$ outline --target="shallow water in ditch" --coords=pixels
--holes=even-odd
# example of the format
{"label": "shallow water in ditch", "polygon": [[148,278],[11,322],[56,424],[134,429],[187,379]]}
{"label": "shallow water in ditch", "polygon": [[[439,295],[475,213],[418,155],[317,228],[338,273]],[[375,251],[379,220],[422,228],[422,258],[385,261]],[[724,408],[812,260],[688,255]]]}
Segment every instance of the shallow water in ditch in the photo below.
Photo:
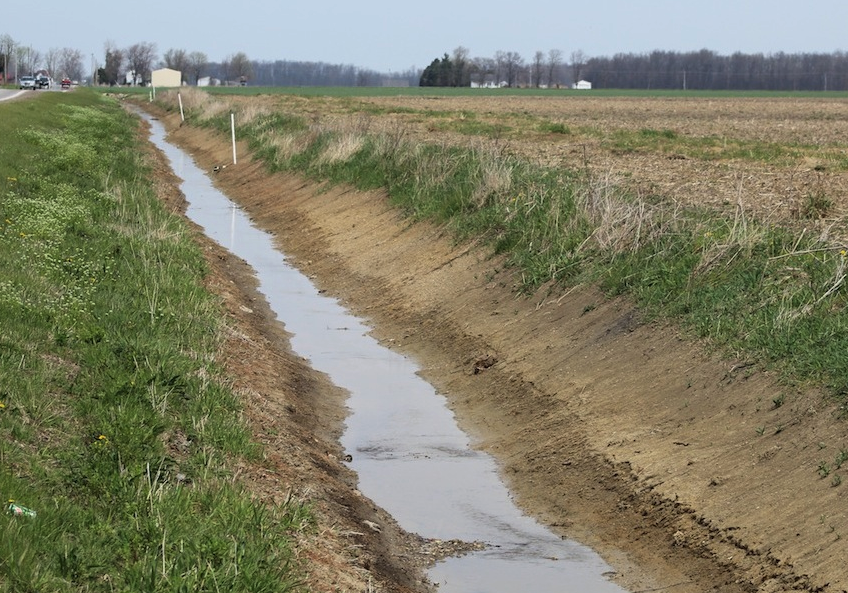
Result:
{"label": "shallow water in ditch", "polygon": [[418,375],[417,363],[384,347],[369,335],[370,327],[317,290],[305,276],[286,262],[286,257],[275,248],[271,235],[256,228],[242,211],[215,188],[206,172],[198,168],[186,153],[165,141],[164,127],[145,115],[152,125],[151,141],[166,154],[176,174],[184,181],[180,186],[189,204],[187,215],[205,229],[206,234],[249,264],[256,272],[260,290],[292,336],[292,349],[350,393],[348,404],[350,411],[341,445],[354,457],[350,465],[358,473],[360,490],[395,517],[401,526],[426,538],[485,542],[486,549],[440,562],[427,573],[442,593],[510,593],[523,590],[545,593],[563,592],[610,593],[624,591],[603,576],[611,568],[589,548],[561,538],[519,511],[499,477],[493,458],[474,449],[468,437],[458,427],[443,397]]}

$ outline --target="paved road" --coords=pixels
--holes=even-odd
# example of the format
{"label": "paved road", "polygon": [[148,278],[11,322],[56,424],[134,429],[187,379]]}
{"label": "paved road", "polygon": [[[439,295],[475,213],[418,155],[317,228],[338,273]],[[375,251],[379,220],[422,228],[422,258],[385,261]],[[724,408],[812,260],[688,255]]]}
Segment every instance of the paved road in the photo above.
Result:
{"label": "paved road", "polygon": [[49,89],[41,89],[33,91],[32,90],[4,89],[0,88],[0,102],[20,97],[24,95],[34,95],[35,93],[39,93],[47,91],[63,91],[67,92],[68,89],[62,89],[60,84],[55,84]]}
{"label": "paved road", "polygon": [[38,92],[36,91],[21,90],[11,89],[0,89],[0,101],[11,99],[17,97],[21,94],[25,93]]}

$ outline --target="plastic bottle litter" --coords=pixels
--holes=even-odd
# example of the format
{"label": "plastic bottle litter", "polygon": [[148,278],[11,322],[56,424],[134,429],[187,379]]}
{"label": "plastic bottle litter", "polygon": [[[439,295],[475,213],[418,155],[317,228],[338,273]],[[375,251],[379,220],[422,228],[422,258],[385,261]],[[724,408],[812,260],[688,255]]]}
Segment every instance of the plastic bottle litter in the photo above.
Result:
{"label": "plastic bottle litter", "polygon": [[36,511],[33,510],[10,501],[7,508],[7,512],[15,516],[21,516],[35,518],[37,515]]}

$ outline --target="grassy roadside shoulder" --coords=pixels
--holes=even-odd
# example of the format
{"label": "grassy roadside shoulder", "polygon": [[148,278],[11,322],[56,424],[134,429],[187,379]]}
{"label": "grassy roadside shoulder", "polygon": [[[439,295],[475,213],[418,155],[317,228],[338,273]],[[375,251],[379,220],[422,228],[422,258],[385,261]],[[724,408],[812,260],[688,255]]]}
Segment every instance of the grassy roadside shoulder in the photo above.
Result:
{"label": "grassy roadside shoulder", "polygon": [[240,417],[240,407],[214,358],[220,343],[219,302],[201,286],[206,264],[181,219],[164,211],[154,193],[135,137],[136,123],[113,100],[89,91],[43,94],[36,99],[0,104],[0,361],[0,563],[0,591],[285,591],[298,589],[299,575],[290,544],[293,533],[311,527],[310,509],[293,501],[275,508],[253,501],[232,477],[231,462],[258,454]]}
{"label": "grassy roadside shoulder", "polygon": [[[647,317],[670,319],[726,355],[774,369],[792,386],[822,386],[843,401],[848,394],[848,367],[842,363],[848,344],[846,305],[846,248],[823,239],[760,223],[740,208],[731,219],[705,209],[683,209],[673,204],[638,199],[608,178],[593,177],[581,170],[541,168],[497,150],[497,143],[472,149],[409,142],[401,129],[379,130],[369,122],[337,124],[186,89],[181,94],[187,122],[229,133],[231,111],[238,123],[236,133],[273,170],[290,170],[325,182],[349,184],[360,189],[385,188],[393,202],[411,217],[429,220],[451,229],[458,241],[480,240],[488,244],[522,274],[521,290],[531,293],[547,285],[599,284],[610,296],[625,294],[635,299]],[[167,109],[178,110],[176,93],[161,93],[156,99]],[[783,395],[776,397],[775,406],[783,404]]]}

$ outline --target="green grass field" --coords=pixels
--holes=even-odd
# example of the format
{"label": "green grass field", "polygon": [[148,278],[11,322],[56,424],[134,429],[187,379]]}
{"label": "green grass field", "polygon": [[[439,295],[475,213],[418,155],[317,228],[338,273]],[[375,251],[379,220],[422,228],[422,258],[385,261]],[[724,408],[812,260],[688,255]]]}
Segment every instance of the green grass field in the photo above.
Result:
{"label": "green grass field", "polygon": [[[136,132],[138,122],[110,99],[82,88],[72,93],[42,93],[28,100],[0,103],[0,363],[0,592],[116,591],[286,591],[295,589],[301,574],[293,561],[291,534],[311,526],[309,509],[294,501],[275,507],[257,503],[233,478],[232,463],[259,454],[240,418],[240,405],[215,361],[222,334],[220,302],[202,287],[206,262],[182,219],[165,211],[153,191]],[[32,510],[36,516],[7,514],[10,503]]]}

